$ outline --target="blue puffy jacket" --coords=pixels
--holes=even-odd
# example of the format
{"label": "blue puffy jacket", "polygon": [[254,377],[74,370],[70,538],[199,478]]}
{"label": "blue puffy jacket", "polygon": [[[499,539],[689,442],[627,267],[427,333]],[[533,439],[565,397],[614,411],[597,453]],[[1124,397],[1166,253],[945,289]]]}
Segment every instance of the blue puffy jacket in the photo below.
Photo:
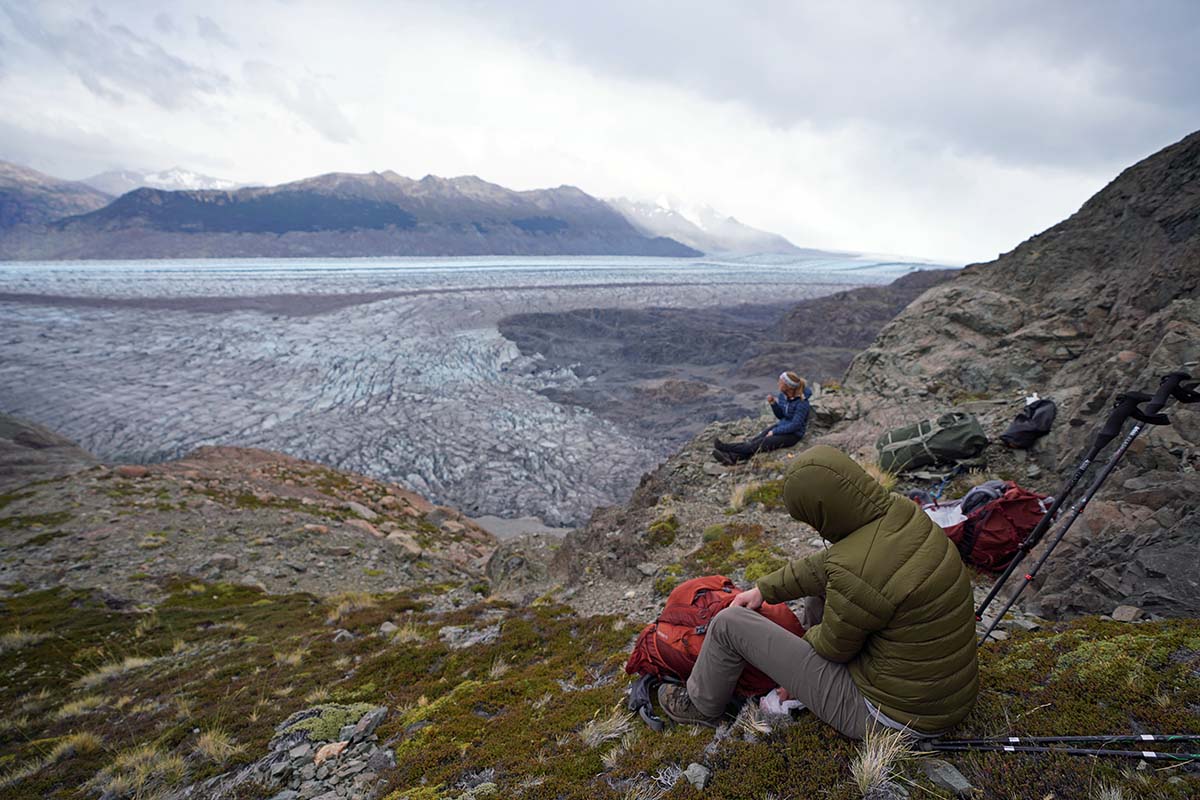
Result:
{"label": "blue puffy jacket", "polygon": [[779,395],[776,402],[771,404],[771,408],[774,414],[780,421],[771,430],[774,435],[791,434],[803,437],[805,433],[809,414],[811,407],[809,401],[813,391],[806,387],[801,398],[790,399],[785,395]]}

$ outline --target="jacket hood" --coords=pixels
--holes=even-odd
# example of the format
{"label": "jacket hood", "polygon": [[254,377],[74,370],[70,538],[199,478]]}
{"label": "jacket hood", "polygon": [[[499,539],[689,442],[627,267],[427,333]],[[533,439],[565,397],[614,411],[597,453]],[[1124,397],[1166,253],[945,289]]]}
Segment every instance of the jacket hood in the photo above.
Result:
{"label": "jacket hood", "polygon": [[829,446],[816,446],[799,455],[784,484],[783,497],[787,509],[793,518],[811,525],[828,541],[836,542],[852,532],[884,516],[891,505],[890,493],[845,454]]}

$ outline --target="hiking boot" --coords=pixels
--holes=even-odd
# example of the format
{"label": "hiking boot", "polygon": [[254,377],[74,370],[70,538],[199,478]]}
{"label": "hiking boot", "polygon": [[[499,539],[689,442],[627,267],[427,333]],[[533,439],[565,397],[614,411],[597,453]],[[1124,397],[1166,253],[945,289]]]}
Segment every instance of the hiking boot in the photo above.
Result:
{"label": "hiking boot", "polygon": [[736,462],[736,460],[732,454],[715,448],[712,452],[713,458],[720,463],[727,466],[733,466]]}
{"label": "hiking boot", "polygon": [[725,442],[719,438],[715,438],[713,443],[714,449],[724,451],[729,449],[730,445],[729,443]]}
{"label": "hiking boot", "polygon": [[688,694],[685,686],[670,684],[662,684],[658,690],[658,698],[661,709],[671,720],[678,724],[696,724],[714,728],[718,728],[719,718],[709,718],[704,715],[695,707]]}

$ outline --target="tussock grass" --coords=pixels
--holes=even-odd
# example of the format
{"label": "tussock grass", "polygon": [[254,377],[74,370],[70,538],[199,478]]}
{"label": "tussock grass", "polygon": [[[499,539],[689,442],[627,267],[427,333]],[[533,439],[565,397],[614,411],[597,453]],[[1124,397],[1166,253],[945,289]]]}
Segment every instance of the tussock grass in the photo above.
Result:
{"label": "tussock grass", "polygon": [[102,739],[92,732],[79,732],[64,737],[56,741],[50,751],[41,757],[12,768],[0,775],[0,788],[11,786],[60,761],[78,754],[96,752],[102,747]]}
{"label": "tussock grass", "polygon": [[864,797],[883,786],[897,776],[898,764],[917,755],[910,747],[908,741],[899,731],[883,730],[876,728],[869,728],[861,744],[859,751],[851,761],[850,768],[852,778],[857,789]]}
{"label": "tussock grass", "polygon": [[769,734],[773,729],[763,714],[758,702],[747,702],[742,707],[734,721],[735,727],[747,733],[759,736]]}
{"label": "tussock grass", "polygon": [[198,737],[193,751],[206,760],[219,764],[223,764],[243,749],[241,745],[236,744],[231,736],[221,728],[215,727],[204,731]]}
{"label": "tussock grass", "polygon": [[401,644],[406,643],[422,642],[426,640],[426,635],[422,630],[420,626],[410,621],[406,621],[398,626],[391,636],[390,641]]}
{"label": "tussock grass", "polygon": [[315,688],[304,697],[304,703],[311,705],[319,704],[327,700],[330,694],[330,690],[325,686]]}
{"label": "tussock grass", "polygon": [[146,744],[119,753],[110,765],[97,774],[89,784],[89,788],[110,793],[116,796],[155,797],[164,789],[175,785],[181,781],[186,771],[184,759],[177,755],[164,753],[154,744]]}
{"label": "tussock grass", "polygon": [[747,496],[763,485],[759,480],[736,484],[731,492],[730,507],[738,511],[742,510],[747,505]]}
{"label": "tussock grass", "polygon": [[493,662],[489,670],[489,677],[493,680],[498,680],[508,673],[512,669],[512,665],[498,656]]}
{"label": "tussock grass", "polygon": [[609,771],[616,769],[622,758],[633,746],[637,741],[639,737],[639,732],[636,728],[629,731],[621,737],[620,742],[615,746],[601,755],[601,762],[605,769]]}
{"label": "tussock grass", "polygon": [[328,623],[336,623],[354,612],[375,607],[377,603],[375,599],[369,592],[348,592],[333,596],[330,600],[334,605],[327,618]]}
{"label": "tussock grass", "polygon": [[877,461],[869,460],[859,461],[859,464],[866,473],[880,484],[885,490],[890,491],[897,485],[898,477],[896,473],[883,469]]}
{"label": "tussock grass", "polygon": [[153,663],[156,659],[130,656],[120,661],[107,664],[84,676],[77,681],[77,685],[87,688],[94,688],[117,676]]}
{"label": "tussock grass", "polygon": [[76,700],[66,703],[54,712],[55,719],[63,719],[84,714],[97,708],[104,704],[104,698],[99,695],[87,695]]}
{"label": "tussock grass", "polygon": [[18,627],[0,635],[0,653],[16,650],[35,644],[49,637],[49,634],[30,631]]}
{"label": "tussock grass", "polygon": [[633,728],[633,717],[618,705],[608,717],[599,717],[599,713],[583,726],[579,734],[584,744],[593,749],[607,741],[621,739]]}
{"label": "tussock grass", "polygon": [[308,652],[306,647],[301,646],[292,651],[284,652],[275,651],[274,656],[274,660],[279,666],[298,667],[303,663],[304,659]]}
{"label": "tussock grass", "polygon": [[1097,800],[1130,800],[1123,789],[1117,785],[1102,784],[1097,790],[1093,797]]}

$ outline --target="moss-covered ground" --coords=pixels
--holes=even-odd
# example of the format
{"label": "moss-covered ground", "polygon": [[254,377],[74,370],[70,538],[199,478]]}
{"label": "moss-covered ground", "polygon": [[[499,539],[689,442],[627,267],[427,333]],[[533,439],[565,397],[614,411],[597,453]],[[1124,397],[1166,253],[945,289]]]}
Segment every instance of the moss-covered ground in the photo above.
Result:
{"label": "moss-covered ground", "polygon": [[[64,590],[23,594],[0,601],[0,796],[15,798],[95,798],[107,787],[145,798],[263,756],[276,726],[294,712],[321,703],[385,705],[391,710],[378,735],[395,749],[397,767],[383,775],[389,798],[456,798],[485,778],[504,797],[551,798],[700,797],[684,780],[666,790],[654,780],[698,760],[714,770],[705,798],[857,798],[848,767],[858,747],[809,716],[750,742],[736,735],[709,752],[710,730],[673,727],[656,735],[623,712],[624,661],[637,627],[614,617],[579,617],[563,606],[537,603],[523,607],[458,593],[460,608],[437,592],[358,596],[336,602],[302,594],[272,596],[230,584],[169,584],[164,602],[134,612],[109,609],[98,596]],[[1090,620],[1013,637],[981,650],[982,688],[979,703],[957,736],[1200,732],[1200,622],[1186,621],[1132,625]],[[987,798],[1093,797],[1102,786],[1123,787],[1127,797],[1200,797],[1200,777],[1186,767],[1133,769],[1135,763],[1061,756],[955,754],[948,756]],[[455,650],[437,633],[445,626],[487,627],[499,624],[500,636],[491,643]],[[723,531],[696,560],[705,564],[731,556],[735,531]],[[911,764],[901,766],[917,797],[945,797]],[[381,623],[391,620],[399,626],[388,638],[377,634]],[[356,635],[351,641],[333,643],[339,627]]]}

